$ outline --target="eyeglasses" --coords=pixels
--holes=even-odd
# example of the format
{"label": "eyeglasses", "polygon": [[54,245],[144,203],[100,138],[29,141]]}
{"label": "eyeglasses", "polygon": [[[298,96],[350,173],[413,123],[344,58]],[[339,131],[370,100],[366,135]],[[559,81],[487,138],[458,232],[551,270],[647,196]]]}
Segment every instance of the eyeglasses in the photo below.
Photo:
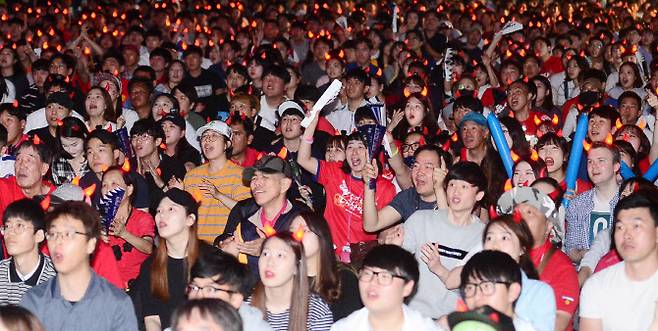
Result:
{"label": "eyeglasses", "polygon": [[149,134],[143,133],[145,134],[137,135],[133,135],[131,136],[131,140],[140,141],[146,141],[152,138]]}
{"label": "eyeglasses", "polygon": [[209,286],[201,287],[193,284],[189,284],[187,287],[187,291],[188,293],[193,292],[200,292],[206,295],[214,295],[218,293],[219,292],[224,292],[230,295],[238,293],[237,291],[230,290],[218,288],[217,287]]}
{"label": "eyeglasses", "polygon": [[213,142],[217,141],[220,137],[220,135],[214,134],[207,134],[209,135],[204,135],[200,137],[200,141],[203,142]]}
{"label": "eyeglasses", "polygon": [[495,284],[503,284],[507,286],[511,285],[511,282],[495,281],[484,281],[477,284],[473,283],[467,283],[461,287],[460,291],[464,298],[469,298],[475,296],[478,288],[482,294],[482,295],[487,296],[492,296],[495,292]]}
{"label": "eyeglasses", "polygon": [[4,235],[11,231],[13,233],[18,235],[24,233],[26,230],[31,228],[34,229],[34,227],[30,225],[26,225],[21,223],[17,223],[17,224],[8,225],[4,225],[0,228],[0,232]]}
{"label": "eyeglasses", "polygon": [[89,235],[83,232],[76,231],[70,230],[72,231],[64,231],[60,232],[48,231],[46,234],[46,239],[48,240],[57,241],[58,239],[67,242],[73,239],[74,236],[77,235],[87,236]]}
{"label": "eyeglasses", "polygon": [[383,286],[387,286],[391,284],[394,278],[399,278],[405,280],[407,279],[402,276],[393,274],[393,273],[386,271],[381,271],[377,272],[370,269],[365,268],[360,270],[359,275],[359,280],[365,282],[371,282],[376,275],[378,284]]}
{"label": "eyeglasses", "polygon": [[402,147],[402,151],[405,152],[412,152],[416,150],[420,145],[419,141],[415,143],[407,144],[403,144]]}

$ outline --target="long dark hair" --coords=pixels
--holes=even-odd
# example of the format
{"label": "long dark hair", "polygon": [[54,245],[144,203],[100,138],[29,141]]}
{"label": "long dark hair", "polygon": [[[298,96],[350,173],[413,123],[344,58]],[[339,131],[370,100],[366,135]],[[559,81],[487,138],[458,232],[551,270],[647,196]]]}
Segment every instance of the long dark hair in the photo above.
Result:
{"label": "long dark hair", "polygon": [[338,272],[338,263],[335,254],[331,233],[326,220],[320,215],[311,211],[305,211],[299,214],[304,220],[309,230],[318,236],[320,261],[318,273],[316,276],[311,278],[310,286],[313,291],[321,296],[326,301],[330,303],[335,301],[340,297],[341,289],[340,278]]}
{"label": "long dark hair", "polygon": [[[420,101],[424,108],[424,116],[421,125],[425,139],[431,139],[437,134],[438,126],[430,100],[420,92],[416,92],[411,94],[405,98],[401,104],[405,107],[408,102],[413,98],[414,98]],[[410,125],[405,116],[397,127],[395,128],[394,133],[395,138],[399,140],[406,136],[410,128]]]}
{"label": "long dark hair", "polygon": [[525,221],[516,222],[511,215],[502,215],[491,220],[485,227],[482,239],[483,245],[486,240],[488,231],[493,224],[499,224],[513,233],[518,239],[523,252],[520,257],[519,264],[521,268],[530,279],[539,279],[538,273],[529,256],[530,252],[534,245],[534,240],[530,231]]}
{"label": "long dark hair", "polygon": [[[289,316],[287,329],[290,331],[306,331],[307,327],[307,323],[310,292],[308,281],[305,255],[302,243],[294,238],[290,232],[279,232],[264,241],[263,248],[268,241],[276,239],[282,240],[294,253],[296,273],[293,277],[293,289],[291,297],[289,312]],[[267,312],[266,303],[265,290],[262,282],[259,282],[256,287],[252,296],[252,305],[262,311],[265,317]]]}
{"label": "long dark hair", "polygon": [[103,114],[103,119],[112,122],[116,120],[115,106],[112,101],[109,93],[103,88],[99,86],[94,86],[87,92],[87,96],[91,91],[96,90],[100,91],[104,101],[105,107]]}
{"label": "long dark hair", "polygon": [[[164,302],[168,302],[170,297],[168,283],[168,251],[165,239],[160,237],[159,242],[154,254],[153,263],[151,267],[151,277],[150,281],[152,295]],[[186,251],[186,256],[184,259],[185,273],[184,278],[189,280],[190,271],[195,262],[198,257],[200,248],[199,247],[200,243],[197,237],[198,217],[198,211],[190,206],[183,206],[187,215],[195,215],[196,221],[188,228],[189,234]]]}

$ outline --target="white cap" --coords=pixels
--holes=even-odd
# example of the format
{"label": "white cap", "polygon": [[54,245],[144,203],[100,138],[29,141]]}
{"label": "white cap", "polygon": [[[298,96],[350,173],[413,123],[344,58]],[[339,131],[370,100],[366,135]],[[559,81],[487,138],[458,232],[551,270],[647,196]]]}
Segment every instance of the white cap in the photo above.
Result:
{"label": "white cap", "polygon": [[225,137],[230,140],[231,139],[232,131],[230,127],[224,122],[219,120],[215,120],[208,123],[197,130],[196,135],[199,139],[206,130],[212,130],[217,132]]}
{"label": "white cap", "polygon": [[289,109],[293,109],[298,111],[298,112],[302,117],[302,119],[305,115],[305,113],[299,103],[291,100],[287,100],[280,104],[277,110],[277,116],[282,117],[285,111]]}

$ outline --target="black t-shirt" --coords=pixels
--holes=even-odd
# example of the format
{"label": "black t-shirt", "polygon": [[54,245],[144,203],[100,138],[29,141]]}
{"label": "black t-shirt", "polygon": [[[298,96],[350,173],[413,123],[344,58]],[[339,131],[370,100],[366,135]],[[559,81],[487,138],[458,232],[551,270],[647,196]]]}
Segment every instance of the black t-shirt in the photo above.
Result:
{"label": "black t-shirt", "polygon": [[182,81],[189,84],[195,88],[198,97],[197,102],[203,103],[205,105],[205,109],[201,114],[203,118],[213,118],[212,114],[213,110],[216,111],[215,106],[217,97],[215,94],[215,90],[222,88],[221,83],[221,78],[214,72],[207,70],[202,70],[201,74],[197,77],[192,77],[188,73]]}
{"label": "black t-shirt", "polygon": [[130,292],[135,308],[139,323],[142,324],[146,316],[159,316],[161,325],[163,330],[169,327],[174,309],[186,300],[185,290],[187,282],[184,259],[175,259],[168,256],[167,265],[167,275],[169,298],[167,303],[153,296],[151,289],[151,267],[153,262],[154,254],[143,263],[139,275]]}
{"label": "black t-shirt", "polygon": [[427,202],[422,200],[418,194],[415,188],[411,187],[400,192],[394,197],[389,206],[395,209],[401,216],[401,221],[403,222],[411,216],[415,211],[420,210],[430,210],[436,208],[436,202]]}
{"label": "black t-shirt", "polygon": [[[163,153],[160,157],[161,160],[157,168],[160,172],[160,176],[166,185],[172,177],[175,177],[182,181],[184,179],[186,172],[183,162],[177,158],[173,158]],[[150,173],[148,173],[144,176],[138,176],[143,178],[147,186],[149,195],[149,209],[153,215],[160,201],[164,195],[163,189],[158,186]],[[137,160],[133,158],[130,163],[137,165]]]}
{"label": "black t-shirt", "polygon": [[178,160],[179,160],[184,164],[188,162],[192,162],[195,166],[199,166],[201,163],[201,156],[198,150],[191,146],[185,139],[181,139],[178,144],[179,144],[178,149],[173,157]]}

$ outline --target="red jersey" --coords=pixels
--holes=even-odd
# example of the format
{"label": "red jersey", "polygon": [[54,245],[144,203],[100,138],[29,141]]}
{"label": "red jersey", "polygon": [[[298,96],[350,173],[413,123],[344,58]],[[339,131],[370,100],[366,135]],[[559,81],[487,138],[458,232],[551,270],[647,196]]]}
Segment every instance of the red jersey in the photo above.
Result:
{"label": "red jersey", "polygon": [[562,63],[561,58],[557,56],[550,56],[549,59],[542,64],[540,70],[540,74],[548,74],[550,75],[562,72],[564,71],[564,67]]}
{"label": "red jersey", "polygon": [[[116,258],[120,274],[124,284],[126,284],[131,280],[136,279],[139,274],[140,268],[144,261],[149,255],[141,252],[121,238],[113,236],[109,236],[109,244],[113,250]],[[155,225],[153,217],[149,213],[133,208],[126,224],[126,230],[137,237],[149,237],[153,238],[155,235]]]}
{"label": "red jersey", "polygon": [[245,158],[244,162],[238,162],[237,160],[231,159],[232,161],[243,168],[252,167],[258,159],[259,152],[251,147],[247,147],[245,151]]}
{"label": "red jersey", "polygon": [[[0,215],[4,214],[6,207],[13,202],[22,199],[27,198],[20,187],[18,186],[15,175],[11,177],[5,178],[0,179]],[[49,186],[48,196],[56,189],[53,185],[48,182],[44,181],[43,184]],[[2,225],[2,220],[0,220],[0,225]]]}
{"label": "red jersey", "polygon": [[[578,178],[576,181],[576,188],[575,190],[576,194],[574,195],[578,195],[585,192],[590,190],[592,187],[591,183],[582,179]],[[566,183],[564,179],[559,183],[559,184],[562,190],[566,192]]]}
{"label": "red jersey", "polygon": [[[343,172],[341,168],[342,162],[332,162],[320,161],[317,177],[317,181],[324,186],[326,193],[326,205],[324,216],[328,223],[338,254],[346,244],[364,242],[376,239],[376,235],[364,231],[362,223],[363,207],[364,183],[361,178],[356,178]],[[390,203],[396,193],[392,183],[380,177],[376,181],[375,201],[378,210]]]}
{"label": "red jersey", "polygon": [[[548,262],[547,261],[543,271],[540,275],[540,280],[549,284],[552,288],[554,292],[557,309],[568,313],[574,315],[579,303],[579,296],[580,290],[577,273],[571,261],[567,255],[560,250],[556,249]],[[531,250],[530,257],[535,267],[538,267],[543,261],[552,244],[548,239],[542,246]],[[572,330],[573,325],[571,321],[567,330]]]}

